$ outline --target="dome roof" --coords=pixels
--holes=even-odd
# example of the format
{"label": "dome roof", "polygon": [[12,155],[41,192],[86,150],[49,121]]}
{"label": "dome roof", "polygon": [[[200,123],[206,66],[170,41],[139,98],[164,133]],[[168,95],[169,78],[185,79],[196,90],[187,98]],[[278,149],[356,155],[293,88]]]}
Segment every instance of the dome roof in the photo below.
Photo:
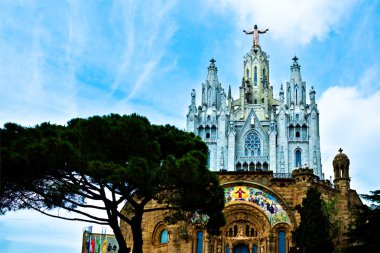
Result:
{"label": "dome roof", "polygon": [[344,167],[348,167],[350,163],[350,161],[347,155],[341,152],[343,151],[340,147],[339,152],[335,157],[333,161],[333,166],[334,168],[344,166]]}

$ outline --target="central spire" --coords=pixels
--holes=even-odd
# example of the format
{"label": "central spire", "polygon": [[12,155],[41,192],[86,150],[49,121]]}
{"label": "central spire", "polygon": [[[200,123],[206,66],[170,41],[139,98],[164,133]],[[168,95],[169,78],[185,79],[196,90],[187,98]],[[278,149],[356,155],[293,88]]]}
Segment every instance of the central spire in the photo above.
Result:
{"label": "central spire", "polygon": [[291,67],[291,81],[298,83],[298,82],[302,82],[302,79],[300,71],[300,65],[298,64],[298,60],[297,56],[292,57],[293,63]]}
{"label": "central spire", "polygon": [[207,80],[211,83],[218,82],[217,72],[218,70],[215,64],[215,62],[216,62],[214,58],[213,57],[210,61],[210,64],[208,68],[208,73]]}

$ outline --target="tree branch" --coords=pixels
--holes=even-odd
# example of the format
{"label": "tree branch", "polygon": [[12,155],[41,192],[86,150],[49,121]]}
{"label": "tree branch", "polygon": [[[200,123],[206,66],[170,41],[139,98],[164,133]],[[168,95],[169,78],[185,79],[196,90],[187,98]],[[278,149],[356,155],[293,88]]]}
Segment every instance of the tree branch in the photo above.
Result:
{"label": "tree branch", "polygon": [[50,217],[57,218],[65,220],[76,221],[80,221],[93,223],[101,225],[109,225],[109,222],[102,222],[95,220],[89,219],[75,218],[71,218],[55,215],[51,214],[34,207],[30,205],[28,205],[30,208],[40,213]]}

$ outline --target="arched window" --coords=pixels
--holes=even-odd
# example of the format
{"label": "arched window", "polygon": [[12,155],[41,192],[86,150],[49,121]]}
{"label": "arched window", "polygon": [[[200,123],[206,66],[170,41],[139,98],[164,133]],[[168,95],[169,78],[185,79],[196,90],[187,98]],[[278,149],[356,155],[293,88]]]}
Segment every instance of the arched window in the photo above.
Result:
{"label": "arched window", "polygon": [[246,72],[246,76],[248,80],[250,79],[249,70],[247,67]]}
{"label": "arched window", "polygon": [[252,253],[257,253],[257,245],[254,245],[252,249]]}
{"label": "arched window", "polygon": [[232,228],[230,228],[229,231],[229,237],[232,237]]}
{"label": "arched window", "polygon": [[278,253],[286,253],[286,235],[284,231],[282,230],[278,232]]}
{"label": "arched window", "polygon": [[299,138],[300,136],[300,132],[298,130],[296,133],[296,138]]}
{"label": "arched window", "polygon": [[246,237],[249,237],[249,231],[250,233],[249,226],[250,225],[246,225],[246,233],[245,231]]}
{"label": "arched window", "polygon": [[198,136],[201,137],[202,140],[204,138],[204,134],[205,132],[203,126],[200,126],[198,129]]}
{"label": "arched window", "polygon": [[238,236],[237,235],[238,229],[237,225],[234,225],[234,237]]}
{"label": "arched window", "polygon": [[254,86],[257,86],[257,66],[254,66]]}
{"label": "arched window", "polygon": [[245,156],[260,156],[261,154],[261,144],[259,136],[254,132],[252,132],[248,134],[245,139],[245,145],[244,150]]}
{"label": "arched window", "polygon": [[202,253],[203,251],[203,232],[199,231],[197,234],[197,238],[196,253]]}
{"label": "arched window", "polygon": [[254,171],[255,169],[255,165],[252,161],[249,165],[249,171]]}
{"label": "arched window", "polygon": [[256,236],[255,235],[254,231],[255,233],[254,228],[251,228],[251,229],[250,233],[251,231],[250,236],[252,237]]}
{"label": "arched window", "polygon": [[267,87],[266,86],[266,79],[265,68],[263,68],[262,72],[262,76],[263,88]]}
{"label": "arched window", "polygon": [[301,134],[302,138],[302,139],[306,140],[307,138],[307,126],[304,124],[302,127],[302,136]]}
{"label": "arched window", "polygon": [[215,140],[217,138],[217,134],[216,127],[214,124],[211,128],[211,139]]}
{"label": "arched window", "polygon": [[160,235],[160,244],[163,244],[168,243],[168,233],[167,229],[166,229],[162,230],[162,231]]}
{"label": "arched window", "polygon": [[210,138],[210,127],[207,125],[205,128],[205,138],[208,139]]}
{"label": "arched window", "polygon": [[295,167],[297,167],[301,166],[302,162],[301,157],[301,151],[297,149],[295,152]]}

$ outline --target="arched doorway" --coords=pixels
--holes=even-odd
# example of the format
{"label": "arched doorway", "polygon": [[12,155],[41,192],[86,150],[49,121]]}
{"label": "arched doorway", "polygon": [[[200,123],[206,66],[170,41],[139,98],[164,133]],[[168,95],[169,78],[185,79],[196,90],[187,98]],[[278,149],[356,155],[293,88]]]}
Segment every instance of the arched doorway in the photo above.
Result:
{"label": "arched doorway", "polygon": [[249,253],[249,249],[246,245],[240,244],[242,245],[238,245],[234,247],[233,253]]}

